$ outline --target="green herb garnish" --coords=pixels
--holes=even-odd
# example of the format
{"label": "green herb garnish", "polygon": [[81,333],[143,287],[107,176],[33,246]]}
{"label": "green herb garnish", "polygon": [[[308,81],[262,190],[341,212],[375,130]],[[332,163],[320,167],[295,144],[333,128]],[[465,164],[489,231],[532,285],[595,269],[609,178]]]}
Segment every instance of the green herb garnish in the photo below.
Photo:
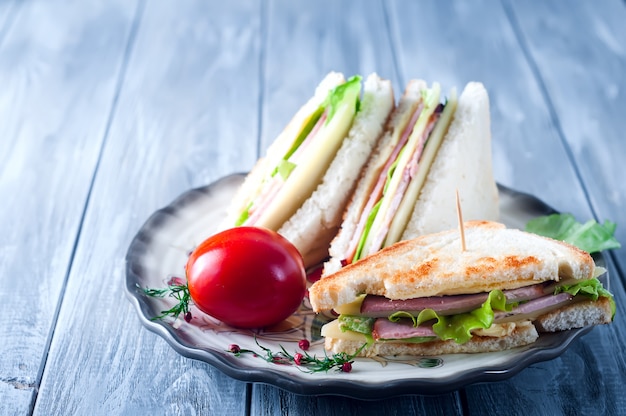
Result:
{"label": "green herb garnish", "polygon": [[162,313],[150,320],[161,320],[167,317],[172,317],[176,320],[180,314],[183,314],[185,321],[190,322],[192,317],[191,313],[189,310],[189,304],[192,302],[187,283],[173,281],[169,283],[167,288],[160,289],[144,288],[140,288],[145,295],[151,297],[163,298],[167,296],[172,297],[178,301],[172,308],[160,312]]}
{"label": "green herb garnish", "polygon": [[367,344],[362,345],[355,354],[350,355],[342,352],[329,356],[325,354],[324,358],[318,358],[314,355],[310,355],[307,351],[297,352],[292,355],[281,345],[281,351],[274,352],[268,348],[261,345],[255,336],[255,341],[257,345],[264,352],[259,352],[247,349],[242,349],[236,344],[231,345],[227,351],[238,357],[244,354],[249,354],[262,359],[270,363],[281,365],[296,365],[299,370],[308,373],[327,372],[332,369],[343,372],[350,372],[355,358]]}
{"label": "green herb garnish", "polygon": [[526,231],[543,236],[566,242],[575,246],[589,253],[593,253],[610,249],[621,248],[620,244],[614,236],[616,224],[607,220],[601,225],[594,220],[590,220],[583,224],[578,222],[572,214],[552,214],[530,220],[526,225]]}

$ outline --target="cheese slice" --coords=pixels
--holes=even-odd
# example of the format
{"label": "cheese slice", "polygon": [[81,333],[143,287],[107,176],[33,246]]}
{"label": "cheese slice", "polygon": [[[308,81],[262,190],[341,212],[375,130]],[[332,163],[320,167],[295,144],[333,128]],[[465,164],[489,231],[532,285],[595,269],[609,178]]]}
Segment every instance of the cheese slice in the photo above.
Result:
{"label": "cheese slice", "polygon": [[357,110],[356,104],[360,94],[360,80],[355,88],[346,88],[341,101],[328,121],[317,131],[315,139],[309,145],[306,158],[299,163],[297,167],[293,170],[279,191],[254,224],[255,226],[278,230],[297,210],[318,186],[323,176],[348,133]]}
{"label": "cheese slice", "polygon": [[402,182],[403,174],[420,142],[430,119],[439,103],[441,89],[439,83],[434,83],[432,88],[426,91],[426,95],[424,98],[424,108],[417,121],[414,127],[408,142],[402,150],[394,171],[385,187],[384,194],[382,198],[375,218],[369,231],[362,250],[362,255],[372,254],[380,249],[379,243],[375,242],[383,229],[389,225],[386,223],[388,216],[388,212],[392,206],[392,202]]}
{"label": "cheese slice", "polygon": [[347,330],[343,331],[340,327],[338,320],[334,320],[324,325],[321,329],[321,335],[326,338],[341,339],[353,341],[357,341],[365,343],[368,341],[365,335],[353,331]]}
{"label": "cheese slice", "polygon": [[458,101],[456,89],[452,89],[450,96],[436,125],[429,137],[423,153],[419,161],[419,165],[418,170],[414,178],[412,178],[392,221],[383,246],[386,247],[400,241],[403,232],[409,220],[416,202],[438,150],[447,132],[449,126],[456,110]]}

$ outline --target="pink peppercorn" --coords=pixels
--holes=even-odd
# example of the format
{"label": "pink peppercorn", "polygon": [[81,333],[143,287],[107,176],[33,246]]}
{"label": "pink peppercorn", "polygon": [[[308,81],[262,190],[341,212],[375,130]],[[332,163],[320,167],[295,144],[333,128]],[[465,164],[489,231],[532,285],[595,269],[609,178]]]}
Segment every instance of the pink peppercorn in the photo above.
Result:
{"label": "pink peppercorn", "polygon": [[296,353],[294,356],[294,363],[297,365],[301,365],[303,357],[304,356],[300,353]]}
{"label": "pink peppercorn", "polygon": [[303,339],[299,341],[299,348],[303,350],[303,351],[307,351],[308,350],[310,346],[310,342],[306,339]]}
{"label": "pink peppercorn", "polygon": [[349,362],[344,362],[341,367],[341,371],[347,373],[351,372],[352,368],[352,364]]}

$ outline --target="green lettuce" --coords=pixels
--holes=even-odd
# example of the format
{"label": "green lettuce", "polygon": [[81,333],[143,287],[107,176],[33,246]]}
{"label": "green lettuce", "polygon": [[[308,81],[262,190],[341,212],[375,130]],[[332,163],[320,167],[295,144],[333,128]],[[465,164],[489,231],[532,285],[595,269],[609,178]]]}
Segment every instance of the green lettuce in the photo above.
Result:
{"label": "green lettuce", "polygon": [[413,325],[418,326],[423,323],[432,320],[438,321],[433,326],[433,330],[438,337],[443,340],[453,339],[457,344],[463,344],[472,338],[471,331],[477,329],[489,329],[493,323],[494,317],[494,310],[506,311],[510,311],[514,305],[506,303],[506,298],[503,292],[499,290],[494,290],[489,293],[487,300],[480,307],[470,312],[448,316],[440,315],[432,309],[428,309],[422,310],[416,317],[407,312],[397,312],[389,316],[390,320],[396,322],[402,318],[409,318],[413,320]]}
{"label": "green lettuce", "polygon": [[250,202],[246,208],[244,210],[239,216],[235,222],[235,226],[241,226],[248,219],[250,215],[249,211],[252,206],[252,202]]}
{"label": "green lettuce", "polygon": [[316,110],[302,129],[285,155],[283,159],[286,160],[292,156],[308,136],[324,113],[328,109],[326,124],[331,120],[338,107],[343,104],[344,100],[355,99],[358,110],[359,97],[362,77],[358,76],[353,76],[346,82],[338,86],[331,90],[324,101]]}
{"label": "green lettuce", "polygon": [[345,103],[350,103],[346,100],[355,100],[356,111],[358,111],[360,103],[359,97],[360,93],[362,76],[356,75],[350,78],[344,83],[334,88],[327,97],[323,106],[328,108],[328,112],[326,122],[328,124],[336,112],[339,107]]}
{"label": "green lettuce", "polygon": [[276,169],[278,174],[280,175],[283,180],[286,180],[296,166],[297,165],[287,160],[283,160],[279,162],[279,164]]}
{"label": "green lettuce", "polygon": [[369,214],[361,236],[354,256],[352,260],[353,263],[360,259],[362,255],[362,253],[365,243],[377,214],[382,202],[381,198],[374,206]]}
{"label": "green lettuce", "polygon": [[[397,322],[402,319],[411,319],[415,328],[425,322],[436,320],[433,330],[439,339],[447,340],[451,339],[460,344],[467,342],[472,336],[471,331],[475,329],[488,329],[493,324],[494,316],[494,310],[509,311],[513,308],[514,304],[507,304],[505,294],[499,290],[494,290],[489,293],[487,300],[478,308],[470,312],[448,316],[440,315],[432,309],[424,309],[416,316],[404,311],[396,312],[390,315],[388,319],[393,322]],[[374,324],[376,318],[346,315],[340,315],[339,320],[342,331],[350,330],[365,335],[369,343],[373,342],[372,332]],[[408,342],[422,342],[431,341],[433,337],[416,337],[404,340]]]}
{"label": "green lettuce", "polygon": [[612,312],[612,317],[614,317],[616,310],[616,305],[612,294],[604,288],[601,282],[596,278],[583,281],[570,285],[563,285],[556,288],[554,293],[556,294],[565,292],[573,296],[581,295],[586,296],[595,301],[600,297],[607,297],[610,301]]}
{"label": "green lettuce", "polygon": [[[345,105],[355,105],[356,111],[358,111],[360,104],[361,76],[355,75],[347,81],[331,90],[322,104],[315,110],[301,130],[279,163],[273,170],[270,175],[271,178],[278,174],[285,182],[297,165],[289,160],[307,138],[325,112],[328,112],[325,123],[328,124],[340,106]],[[234,226],[240,226],[250,217],[249,211],[251,204],[240,214]]]}
{"label": "green lettuce", "polygon": [[[294,141],[291,147],[287,152],[283,158],[285,160],[289,159],[296,151],[308,136],[315,126],[323,114],[325,109],[324,105],[322,105],[312,114],[308,121],[304,126]],[[272,176],[276,173],[274,172]]]}
{"label": "green lettuce", "polygon": [[[353,263],[362,258],[362,252],[374,222],[378,214],[379,209],[384,199],[381,197],[374,206],[368,215],[365,225],[352,261]],[[386,178],[382,194],[385,195],[386,191],[399,160],[405,148],[402,148],[396,159],[389,168],[386,174]]]}
{"label": "green lettuce", "polygon": [[569,214],[552,214],[530,220],[526,225],[526,231],[540,235],[569,243],[589,253],[599,252],[604,250],[620,248],[620,244],[614,236],[616,224],[607,220],[601,225],[594,220],[590,220],[583,224],[576,221],[573,215]]}
{"label": "green lettuce", "polygon": [[340,315],[338,319],[340,329],[344,332],[348,330],[362,334],[366,337],[368,345],[371,345],[374,341],[372,334],[375,318],[366,317],[349,315]]}

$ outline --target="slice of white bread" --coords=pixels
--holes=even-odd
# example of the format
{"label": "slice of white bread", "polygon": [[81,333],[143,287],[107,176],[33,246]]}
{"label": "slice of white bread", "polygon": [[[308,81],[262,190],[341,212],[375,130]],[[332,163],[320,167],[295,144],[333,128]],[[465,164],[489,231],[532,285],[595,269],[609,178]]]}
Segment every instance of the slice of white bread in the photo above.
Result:
{"label": "slice of white bread", "polygon": [[296,246],[302,255],[307,265],[316,264],[328,256],[328,249],[330,242],[336,235],[345,209],[359,175],[382,134],[384,126],[394,106],[393,88],[390,81],[381,79],[377,74],[371,74],[365,79],[360,109],[347,136],[323,177],[322,181],[313,193],[296,212],[278,231]]}
{"label": "slice of white bread", "polygon": [[589,279],[593,277],[595,266],[593,259],[588,253],[568,244],[515,229],[508,229],[502,224],[484,221],[469,221],[464,224],[466,250],[462,248],[459,228],[399,242],[346,267],[314,283],[308,292],[313,310],[317,312],[331,309],[354,301],[361,293],[383,296],[389,299],[405,299],[430,296],[477,293],[498,289],[512,289],[545,281],[565,279]]}
{"label": "slice of white bread", "polygon": [[384,134],[371,154],[359,178],[353,193],[344,213],[340,229],[331,243],[329,250],[330,259],[324,264],[324,276],[341,269],[344,254],[348,249],[360,219],[361,214],[380,175],[386,162],[399,140],[403,130],[419,104],[421,91],[427,87],[426,83],[421,80],[412,80],[407,85],[403,95],[400,99],[398,105],[392,114],[386,127]]}
{"label": "slice of white bread", "polygon": [[494,221],[499,218],[498,192],[492,171],[492,160],[489,97],[482,83],[469,82],[461,94],[453,120],[432,164],[427,177],[401,239],[405,240],[419,236],[453,228],[457,225],[456,192],[458,189],[464,220],[487,220]]}
{"label": "slice of white bread", "polygon": [[[361,349],[359,356],[369,357],[378,356],[434,356],[444,354],[467,353],[476,353],[498,351],[519,347],[533,343],[538,339],[538,332],[530,321],[523,321],[516,325],[515,329],[509,334],[501,337],[475,336],[464,344],[458,344],[454,340],[440,341],[433,341],[420,343],[386,342],[376,342],[369,347]],[[325,349],[333,353],[339,353],[343,352],[351,355],[356,353],[363,345],[362,341],[326,337],[325,342]]]}
{"label": "slice of white bread", "polygon": [[550,312],[543,315],[538,318],[534,322],[539,332],[554,332],[595,325],[607,324],[612,322],[612,310],[609,298],[605,297],[600,297],[597,301],[589,300],[581,301]]}
{"label": "slice of white bread", "polygon": [[[402,236],[401,241],[432,233],[453,228],[457,222],[456,193],[458,189],[463,215],[466,220],[485,220],[494,221],[499,218],[498,190],[492,171],[491,137],[489,99],[484,85],[475,81],[467,84],[459,98],[454,117],[431,166]],[[389,130],[372,156],[358,184],[353,197],[345,213],[339,234],[331,243],[329,260],[325,263],[323,276],[327,276],[337,271],[343,266],[342,262],[364,206],[378,176],[397,140],[392,140],[393,134],[415,107],[422,89],[426,88],[426,82],[416,79],[408,84],[403,99],[391,118]]]}
{"label": "slice of white bread", "polygon": [[232,200],[227,217],[220,228],[229,228],[234,226],[241,213],[246,209],[250,201],[256,198],[261,191],[264,179],[274,168],[292,145],[294,139],[306,121],[326,99],[330,90],[345,82],[345,78],[343,74],[336,72],[329,72],[317,86],[313,96],[299,109],[282,131],[267,149],[264,157],[260,158],[248,174]]}

